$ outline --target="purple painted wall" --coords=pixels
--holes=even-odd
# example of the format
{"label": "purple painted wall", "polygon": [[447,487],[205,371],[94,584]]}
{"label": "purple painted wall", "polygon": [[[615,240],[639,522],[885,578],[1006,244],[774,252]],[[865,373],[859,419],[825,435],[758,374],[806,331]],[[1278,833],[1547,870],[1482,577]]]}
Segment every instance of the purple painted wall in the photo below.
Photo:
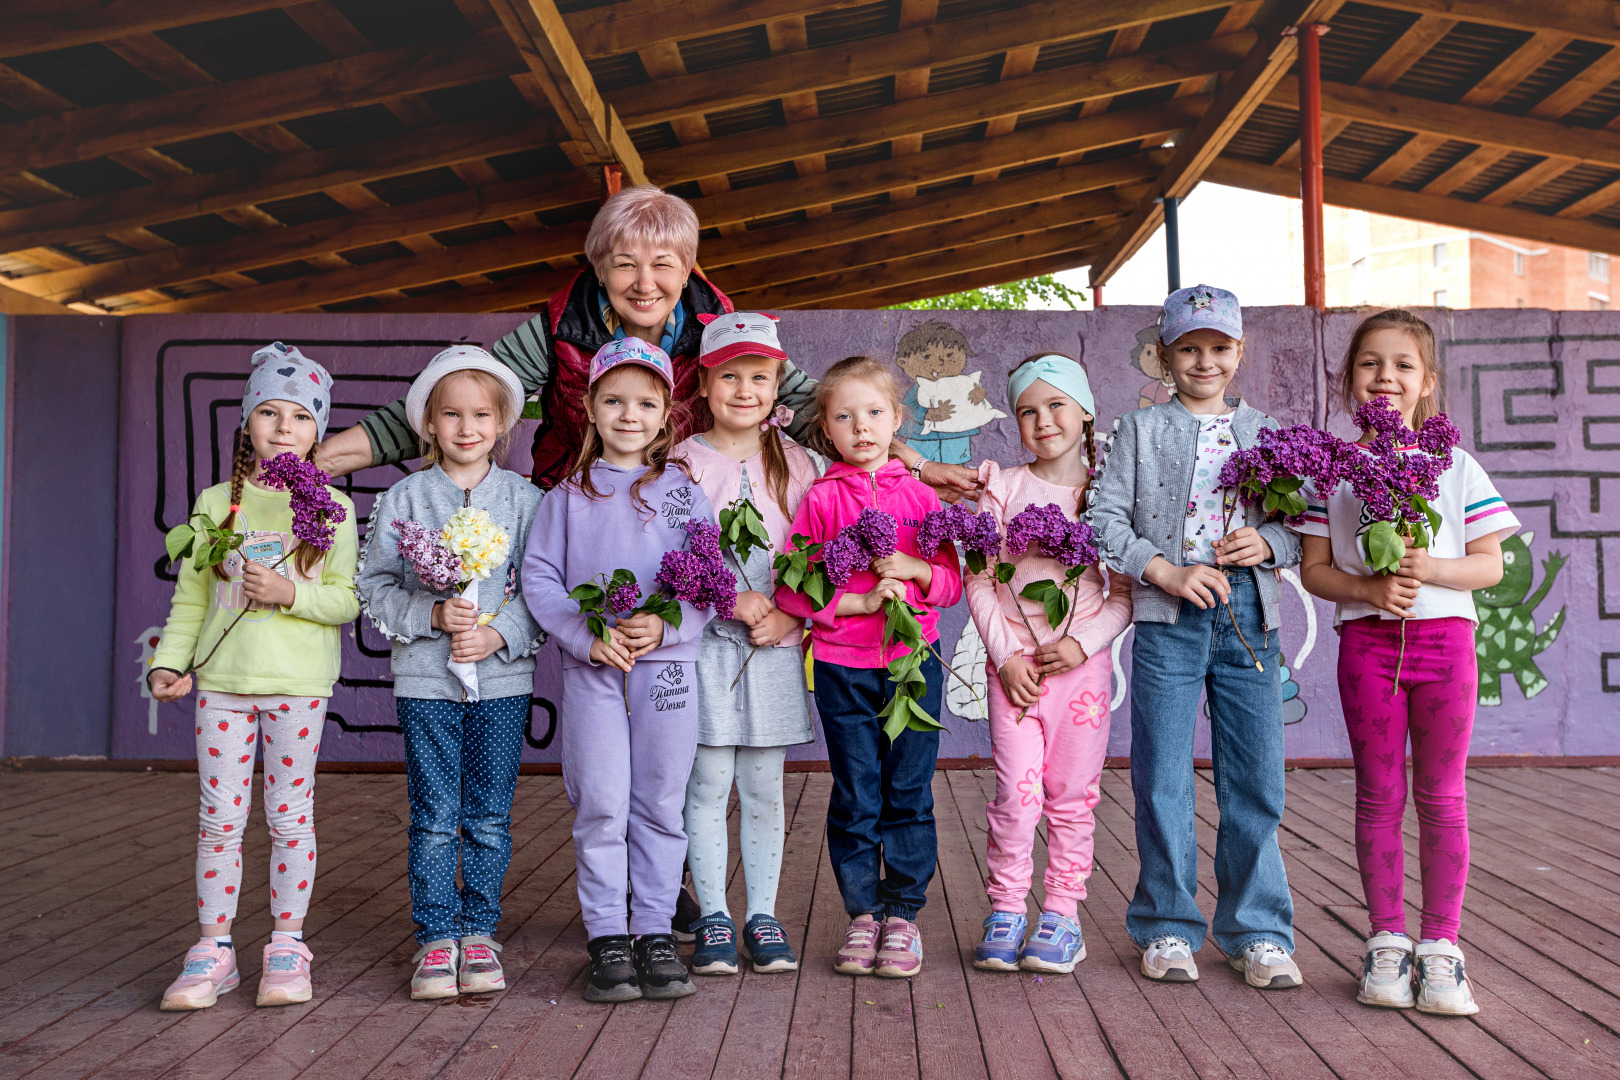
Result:
{"label": "purple painted wall", "polygon": [[[1480,707],[1474,753],[1620,754],[1620,727],[1612,710],[1620,683],[1620,585],[1605,578],[1605,561],[1620,555],[1620,411],[1606,395],[1620,394],[1620,313],[1479,312],[1438,313],[1454,419],[1533,535],[1514,558],[1530,563],[1530,587],[1539,588],[1551,557],[1555,580],[1532,612],[1538,632],[1562,611],[1561,632],[1536,656],[1526,644],[1511,665],[1524,674],[1537,664],[1549,685],[1528,699],[1511,674],[1502,680],[1501,704]],[[155,707],[140,694],[144,647],[166,616],[170,584],[161,563],[163,530],[183,516],[196,492],[221,478],[250,348],[276,338],[296,343],[330,367],[338,383],[335,427],[398,395],[429,355],[450,341],[489,342],[520,320],[518,316],[261,316],[135,317],[124,322],[118,464],[118,582],[111,668],[111,752],[118,757],[187,757],[191,752],[190,704]],[[1146,308],[1112,308],[1099,312],[939,313],[967,342],[962,374],[980,373],[990,407],[1004,413],[1004,373],[1030,352],[1055,348],[1079,354],[1091,370],[1103,432],[1116,416],[1162,394],[1140,343],[1156,312]],[[1343,433],[1347,421],[1330,400],[1330,381],[1356,317],[1273,307],[1248,311],[1248,352],[1237,383],[1252,402],[1285,422],[1327,422]],[[1283,589],[1288,751],[1294,757],[1348,756],[1334,678],[1336,643],[1328,607],[1308,600],[1290,572]],[[344,683],[335,696],[326,753],[333,760],[397,760],[385,643],[363,622],[345,642]],[[936,312],[787,312],[781,334],[791,355],[813,373],[852,353],[869,353],[907,365],[906,336]],[[941,435],[975,458],[1024,459],[1010,418],[973,414],[964,381],[919,389],[961,401]],[[542,654],[526,760],[556,760],[550,737],[559,680],[556,651]],[[988,738],[968,695],[952,687],[944,756],[988,755]],[[1116,650],[1114,754],[1128,751],[1129,634]],[[943,620],[945,651],[970,665],[977,640],[960,605]],[[346,482],[364,518],[374,495],[402,472],[373,469]],[[31,684],[30,695],[10,694],[8,714],[49,708],[48,686]],[[47,412],[56,424],[81,424],[77,393]],[[80,753],[46,739],[32,753]],[[820,745],[800,748],[796,757],[821,757]],[[48,490],[76,490],[57,479]]]}

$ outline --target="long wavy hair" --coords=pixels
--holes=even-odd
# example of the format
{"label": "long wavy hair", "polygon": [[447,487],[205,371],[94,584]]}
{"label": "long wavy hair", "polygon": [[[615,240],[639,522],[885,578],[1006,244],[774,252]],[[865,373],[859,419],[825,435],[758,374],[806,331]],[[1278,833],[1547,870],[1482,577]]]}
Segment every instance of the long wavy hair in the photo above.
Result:
{"label": "long wavy hair", "polygon": [[1415,429],[1430,417],[1443,411],[1445,398],[1445,376],[1439,361],[1434,333],[1429,324],[1416,314],[1406,309],[1388,309],[1365,318],[1356,328],[1349,343],[1341,370],[1339,391],[1340,403],[1347,414],[1354,414],[1357,408],[1353,393],[1354,363],[1367,335],[1377,330],[1390,329],[1402,331],[1411,337],[1427,374],[1436,377],[1433,392],[1419,399],[1414,408],[1411,426]]}

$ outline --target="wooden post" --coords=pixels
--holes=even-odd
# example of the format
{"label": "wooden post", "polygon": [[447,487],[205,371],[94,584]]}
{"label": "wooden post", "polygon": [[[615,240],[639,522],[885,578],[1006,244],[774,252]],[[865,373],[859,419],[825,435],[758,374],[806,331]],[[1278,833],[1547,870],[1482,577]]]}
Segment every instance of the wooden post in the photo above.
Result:
{"label": "wooden post", "polygon": [[624,174],[623,166],[618,164],[605,164],[603,168],[603,190],[602,201],[604,202],[622,189]]}
{"label": "wooden post", "polygon": [[1167,196],[1162,199],[1163,205],[1167,268],[1167,292],[1174,292],[1180,288],[1178,207],[1179,201],[1176,197]]}
{"label": "wooden post", "polygon": [[1320,37],[1328,29],[1323,24],[1300,27],[1299,42],[1299,87],[1301,198],[1303,226],[1305,304],[1320,310],[1325,308],[1325,281],[1323,203],[1323,146],[1321,120]]}

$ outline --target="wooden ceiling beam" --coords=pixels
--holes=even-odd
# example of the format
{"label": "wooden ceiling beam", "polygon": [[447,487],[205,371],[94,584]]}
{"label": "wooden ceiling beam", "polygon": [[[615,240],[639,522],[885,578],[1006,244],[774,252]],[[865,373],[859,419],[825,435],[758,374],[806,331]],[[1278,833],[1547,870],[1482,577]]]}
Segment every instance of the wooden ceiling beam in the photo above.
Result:
{"label": "wooden ceiling beam", "polygon": [[801,309],[870,309],[890,307],[897,304],[973,290],[1077,268],[1085,265],[1093,249],[1079,249],[1031,259],[940,277],[926,278],[919,282],[899,283],[865,293],[845,295],[830,301],[803,305]]}
{"label": "wooden ceiling beam", "polygon": [[1444,136],[1422,133],[1416,133],[1364,177],[1363,182],[1378,185],[1392,183],[1404,175],[1447,141]]}
{"label": "wooden ceiling beam", "polygon": [[134,313],[167,312],[284,311],[344,301],[373,294],[566,257],[582,252],[588,224],[582,222],[537,232],[526,232],[425,252],[405,258],[220,293],[213,293],[140,308]]}
{"label": "wooden ceiling beam", "polygon": [[1523,0],[1376,0],[1376,6],[1421,14],[1434,15],[1535,33],[1552,32],[1601,43],[1620,45],[1620,7],[1609,0],[1546,0],[1529,4]]}
{"label": "wooden ceiling beam", "polygon": [[758,261],[711,273],[712,279],[728,294],[745,293],[806,278],[813,275],[833,275],[856,268],[1063,226],[1123,217],[1133,206],[1109,192],[1024,206],[891,233],[866,240],[831,245],[770,260]]}
{"label": "wooden ceiling beam", "polygon": [[[1461,199],[1430,195],[1326,176],[1324,180],[1326,201],[1333,205],[1404,218],[1593,251],[1620,253],[1620,229],[1508,207],[1487,206]],[[1219,158],[1206,175],[1211,181],[1274,194],[1289,195],[1297,190],[1297,173],[1232,158]]]}
{"label": "wooden ceiling beam", "polygon": [[0,10],[0,58],[89,44],[116,38],[287,6],[288,0],[9,0]]}
{"label": "wooden ceiling beam", "polygon": [[554,0],[489,0],[492,8],[501,20],[505,32],[545,94],[577,147],[577,159],[588,164],[616,164],[622,167],[628,180],[634,183],[646,183],[646,174],[640,157],[614,108],[602,98]]}
{"label": "wooden ceiling beam", "polygon": [[16,289],[14,280],[0,281],[0,315],[56,315],[79,314],[75,310],[43,300]]}
{"label": "wooden ceiling beam", "polygon": [[1537,34],[1529,39],[1459,99],[1458,104],[1474,107],[1484,107],[1494,104],[1567,46],[1573,39],[1567,35],[1551,34]]}
{"label": "wooden ceiling beam", "polygon": [[1578,159],[1559,156],[1546,158],[1486,194],[1478,200],[1482,204],[1494,206],[1505,206],[1515,201],[1524,194],[1542,186],[1570,169],[1579,165]]}
{"label": "wooden ceiling beam", "polygon": [[718,34],[779,20],[864,5],[871,0],[624,0],[610,5],[568,13],[563,17],[583,57],[595,59],[631,52],[682,39]]}
{"label": "wooden ceiling beam", "polygon": [[589,200],[599,193],[597,178],[577,170],[498,184],[463,192],[294,226],[281,226],[213,243],[167,249],[120,260],[19,278],[15,288],[59,303],[91,302],[112,296],[323,255],[487,221],[495,221]]}
{"label": "wooden ceiling beam", "polygon": [[809,120],[647,154],[645,160],[650,175],[664,185],[714,173],[730,173],[807,154],[840,151],[1007,116],[1178,83],[1186,79],[1233,71],[1256,39],[1252,33],[1242,32],[1205,42],[1043,72],[986,86],[970,87],[862,111],[857,122],[844,115]]}
{"label": "wooden ceiling beam", "polygon": [[1158,151],[1092,164],[1064,166],[965,188],[954,188],[923,194],[898,206],[887,205],[833,214],[798,224],[781,226],[704,242],[699,252],[705,266],[719,273],[722,268],[793,255],[827,245],[859,241],[898,230],[922,227],[1018,206],[1046,198],[1058,198],[1120,186],[1106,195],[1122,204],[1135,201],[1142,183],[1154,177],[1168,155]]}
{"label": "wooden ceiling beam", "polygon": [[996,138],[935,149],[891,160],[690,200],[704,225],[718,225],[802,209],[821,203],[842,201],[877,194],[899,187],[971,175],[992,168],[1003,168],[1049,159],[1064,153],[1105,147],[1163,136],[1192,126],[1210,102],[1204,96],[1179,99],[1157,105],[1115,111],[1068,122],[1052,124]]}
{"label": "wooden ceiling beam", "polygon": [[480,313],[524,308],[547,300],[556,292],[570,283],[580,270],[579,266],[525,274],[495,282],[487,282],[456,290],[445,290],[385,303],[380,306],[366,308],[366,313]]}
{"label": "wooden ceiling beam", "polygon": [[179,178],[141,188],[26,208],[0,211],[0,250],[6,251],[78,241],[115,231],[229,208],[297,196],[349,184],[523,150],[556,142],[560,132],[554,119],[519,122],[504,119],[449,124],[327,150],[302,152],[270,163]]}
{"label": "wooden ceiling beam", "polygon": [[1040,0],[1011,11],[952,21],[946,30],[929,24],[865,40],[764,59],[627,88],[611,95],[628,125],[638,126],[666,121],[688,113],[712,111],[775,99],[784,95],[831,88],[1039,44],[1104,33],[1132,23],[1179,16],[1228,6],[1206,0]]}
{"label": "wooden ceiling beam", "polygon": [[1384,88],[1393,84],[1418,60],[1455,28],[1459,20],[1431,15],[1425,15],[1418,18],[1395,43],[1386,50],[1357,82],[1358,85]]}
{"label": "wooden ceiling beam", "polygon": [[911,258],[743,293],[733,298],[739,306],[754,310],[772,310],[825,302],[907,282],[917,282],[1095,246],[1109,230],[1092,224],[1081,224],[949,250],[937,251]]}
{"label": "wooden ceiling beam", "polygon": [[1092,265],[1092,282],[1105,283],[1163,222],[1163,198],[1187,196],[1208,166],[1285,76],[1297,53],[1297,40],[1292,32],[1295,26],[1327,21],[1344,0],[1269,0],[1253,19],[1258,38],[1235,73],[1226,80],[1196,128],[1177,140],[1174,155],[1155,184],[1154,198],[1145,199]]}
{"label": "wooden ceiling beam", "polygon": [[503,32],[492,31],[447,45],[387,50],[233,82],[227,86],[203,86],[136,102],[108,104],[0,126],[0,173],[85,161],[123,150],[138,150],[162,143],[277,122],[336,109],[370,104],[405,94],[511,75],[522,70],[522,63]]}

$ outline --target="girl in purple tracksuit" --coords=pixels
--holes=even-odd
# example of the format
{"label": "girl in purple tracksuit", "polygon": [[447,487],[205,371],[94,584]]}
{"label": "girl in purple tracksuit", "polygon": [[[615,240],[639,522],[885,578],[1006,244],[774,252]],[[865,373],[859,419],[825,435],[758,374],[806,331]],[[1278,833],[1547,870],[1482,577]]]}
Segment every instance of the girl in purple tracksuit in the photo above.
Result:
{"label": "girl in purple tracksuit", "polygon": [[585,405],[591,426],[572,474],[541,501],[523,563],[523,590],[531,612],[563,649],[563,691],[559,719],[565,786],[577,814],[573,831],[579,896],[591,960],[584,996],[593,1001],[682,997],[695,991],[676,952],[671,926],[687,848],[683,817],[686,786],[697,746],[698,710],[694,664],[708,614],[683,603],[679,628],[650,613],[611,619],[606,641],[592,633],[570,591],[621,569],[632,571],[643,592],[651,590],[664,553],[685,548],[687,521],[714,519],[708,499],[679,460],[671,460],[673,369],[664,351],[632,337],[608,343],[593,359]]}

